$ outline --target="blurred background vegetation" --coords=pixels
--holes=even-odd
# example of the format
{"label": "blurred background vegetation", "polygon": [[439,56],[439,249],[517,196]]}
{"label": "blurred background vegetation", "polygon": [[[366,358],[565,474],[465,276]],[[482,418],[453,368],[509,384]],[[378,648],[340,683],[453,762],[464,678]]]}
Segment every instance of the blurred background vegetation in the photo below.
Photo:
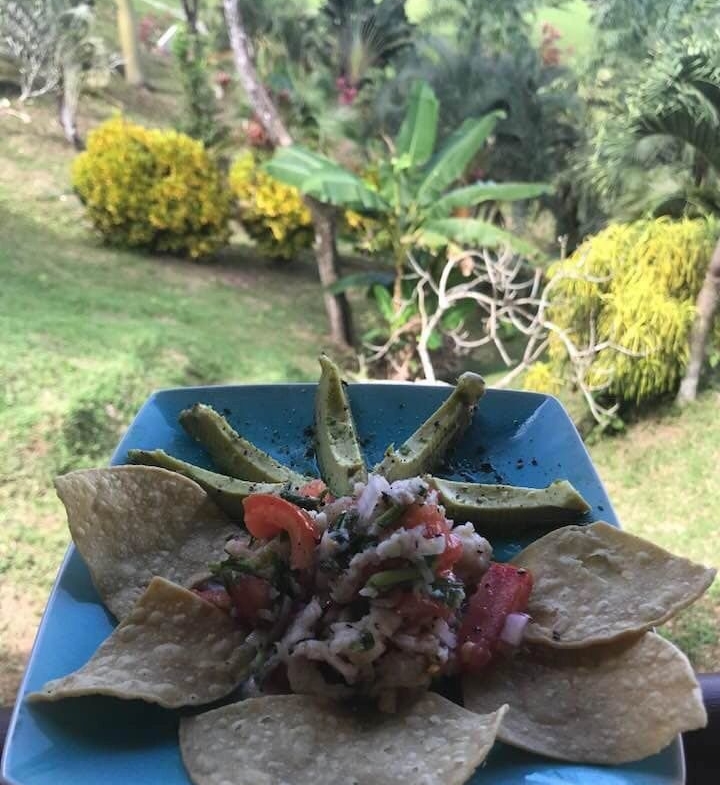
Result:
{"label": "blurred background vegetation", "polygon": [[[682,554],[720,567],[717,466],[720,455],[720,322],[716,309],[720,287],[720,54],[717,3],[705,0],[372,0],[7,0],[0,5],[0,701],[11,701],[68,536],[50,480],[57,472],[103,463],[150,390],[175,385],[316,379],[315,357],[324,348],[342,362],[350,378],[452,379],[465,368],[481,371],[494,384],[552,392],[564,401],[585,438],[624,526]],[[715,590],[666,630],[703,670],[720,670],[720,590]]]}

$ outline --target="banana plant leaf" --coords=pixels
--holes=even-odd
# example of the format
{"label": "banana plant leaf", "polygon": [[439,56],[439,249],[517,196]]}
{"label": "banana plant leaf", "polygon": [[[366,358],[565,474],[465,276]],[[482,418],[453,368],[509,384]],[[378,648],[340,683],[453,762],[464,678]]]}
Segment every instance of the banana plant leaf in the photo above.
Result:
{"label": "banana plant leaf", "polygon": [[435,145],[437,131],[439,104],[435,93],[427,82],[417,82],[413,85],[407,112],[395,142],[395,153],[398,159],[403,159],[408,167],[424,165],[430,158]]}
{"label": "banana plant leaf", "polygon": [[371,212],[386,209],[387,205],[377,192],[371,189],[356,176],[323,156],[298,146],[292,146],[277,150],[272,159],[265,164],[264,168],[273,177],[282,182],[295,187],[303,193],[324,203],[356,210]]}
{"label": "banana plant leaf", "polygon": [[542,257],[542,252],[536,246],[491,223],[477,219],[463,218],[447,218],[428,221],[424,227],[419,231],[417,238],[419,244],[429,248],[438,248],[453,242],[477,248],[496,248],[507,246],[514,251],[527,257]]}
{"label": "banana plant leaf", "polygon": [[334,170],[330,169],[312,173],[301,185],[300,190],[304,193],[324,203],[359,211],[371,213],[387,209],[387,204],[378,193],[365,185],[361,180],[351,173],[339,167]]}
{"label": "banana plant leaf", "polygon": [[421,205],[428,205],[443,195],[446,190],[462,176],[493,130],[498,121],[505,116],[503,112],[497,111],[488,114],[479,119],[471,118],[465,121],[451,137],[445,147],[430,161],[430,169],[418,189],[417,198]]}
{"label": "banana plant leaf", "polygon": [[509,182],[504,183],[484,182],[480,182],[454,190],[439,199],[429,210],[428,215],[433,218],[440,218],[450,215],[454,209],[462,207],[472,207],[487,201],[508,202],[534,198],[546,194],[552,193],[552,188],[549,184],[537,183]]}
{"label": "banana plant leaf", "polygon": [[302,184],[311,174],[320,171],[339,168],[334,162],[325,157],[300,146],[295,145],[277,149],[272,159],[265,163],[263,168],[274,178],[288,185],[302,189]]}

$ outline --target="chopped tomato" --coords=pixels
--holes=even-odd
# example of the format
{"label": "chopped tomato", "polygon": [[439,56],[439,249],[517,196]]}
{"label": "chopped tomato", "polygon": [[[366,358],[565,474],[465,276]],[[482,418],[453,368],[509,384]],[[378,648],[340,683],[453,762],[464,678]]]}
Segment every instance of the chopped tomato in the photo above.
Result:
{"label": "chopped tomato", "polygon": [[405,528],[410,529],[425,525],[425,536],[429,538],[444,535],[446,540],[445,551],[439,555],[436,567],[436,572],[441,573],[451,569],[462,556],[462,543],[459,538],[450,532],[450,523],[437,505],[426,504],[412,504],[400,519],[400,525]]}
{"label": "chopped tomato", "polygon": [[328,490],[326,484],[320,479],[313,479],[298,489],[298,495],[313,498],[319,498],[325,494],[326,501],[330,501],[332,497],[328,499]]}
{"label": "chopped tomato", "polygon": [[271,586],[267,580],[253,575],[241,575],[228,589],[229,595],[232,600],[239,622],[255,627],[260,619],[259,612],[263,610],[267,610],[272,607]]}
{"label": "chopped tomato", "polygon": [[452,616],[453,611],[447,604],[424,595],[419,595],[413,592],[402,592],[400,600],[396,606],[396,612],[407,621],[414,623],[421,623],[438,618],[442,618],[446,620]]}
{"label": "chopped tomato", "polygon": [[400,526],[409,529],[424,525],[427,537],[432,537],[449,532],[450,527],[448,521],[437,505],[429,504],[413,504],[409,506],[400,519]]}
{"label": "chopped tomato", "polygon": [[490,661],[497,648],[501,632],[508,614],[525,611],[533,583],[532,575],[527,571],[510,565],[493,562],[470,599],[460,628],[458,641],[461,667],[465,672],[478,672]]}
{"label": "chopped tomato", "polygon": [[463,550],[462,542],[459,537],[451,533],[446,533],[446,547],[444,552],[439,555],[436,566],[436,570],[439,575],[452,569],[462,556]]}
{"label": "chopped tomato", "polygon": [[255,537],[262,539],[269,539],[284,531],[288,532],[291,544],[291,563],[294,569],[304,569],[311,566],[316,542],[318,538],[312,518],[306,512],[285,499],[269,494],[254,494],[243,499],[244,523],[249,532]]}
{"label": "chopped tomato", "polygon": [[222,588],[210,588],[206,589],[193,589],[194,592],[203,599],[215,605],[223,610],[228,611],[232,608],[232,602],[230,596],[226,590]]}

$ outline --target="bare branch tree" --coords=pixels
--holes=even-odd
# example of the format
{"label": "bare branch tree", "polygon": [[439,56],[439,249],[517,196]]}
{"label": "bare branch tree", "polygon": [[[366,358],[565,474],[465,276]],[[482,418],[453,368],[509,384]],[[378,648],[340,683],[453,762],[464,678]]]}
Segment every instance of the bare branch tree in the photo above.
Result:
{"label": "bare branch tree", "polygon": [[[546,281],[541,270],[530,268],[508,248],[496,252],[488,250],[450,252],[437,281],[428,267],[424,267],[410,253],[409,262],[411,270],[405,278],[415,285],[401,307],[416,302],[418,317],[397,328],[382,345],[368,345],[370,362],[391,358],[393,348],[402,337],[415,336],[415,348],[425,379],[435,380],[436,376],[429,345],[432,336],[440,332],[450,341],[455,353],[461,355],[483,346],[493,344],[509,371],[494,385],[505,388],[542,356],[552,336],[559,340],[566,352],[571,383],[581,392],[594,419],[601,425],[610,421],[618,411],[618,403],[607,405],[601,402],[613,382],[610,375],[600,384],[589,382],[590,375],[597,376],[596,360],[603,352],[617,352],[636,357],[644,356],[609,341],[598,341],[594,315],[589,318],[587,342],[582,345],[565,329],[552,320],[549,315],[554,291],[564,281],[574,278],[600,284],[604,279],[567,272],[558,273]],[[445,317],[454,307],[471,301],[481,316],[482,333],[475,336],[464,321],[452,329],[443,327]],[[502,328],[508,324],[526,338],[521,358],[513,358]],[[462,279],[458,283],[458,270]]]}
{"label": "bare branch tree", "polygon": [[83,145],[76,123],[78,104],[82,89],[89,74],[103,71],[110,72],[111,60],[101,39],[90,37],[94,17],[91,3],[66,0],[9,0],[6,4],[0,3],[0,54],[4,51],[16,65],[20,79],[20,102],[51,92],[58,94],[58,117],[65,136],[76,148],[81,149]]}

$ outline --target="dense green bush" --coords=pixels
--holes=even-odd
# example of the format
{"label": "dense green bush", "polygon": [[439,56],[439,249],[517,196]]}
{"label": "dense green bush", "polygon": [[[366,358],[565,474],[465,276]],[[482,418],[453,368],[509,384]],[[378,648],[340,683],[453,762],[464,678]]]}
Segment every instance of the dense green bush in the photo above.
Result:
{"label": "dense green bush", "polygon": [[[595,342],[611,344],[595,356],[586,378],[588,384],[600,387],[607,384],[606,394],[624,403],[639,404],[677,390],[688,360],[689,338],[695,311],[695,302],[720,229],[716,221],[684,219],[677,222],[663,218],[613,225],[587,240],[566,260],[549,268],[549,278],[562,276],[554,290],[550,319],[567,333],[578,347],[583,348],[591,342],[591,324],[595,325]],[[556,333],[550,335],[549,362],[534,367],[525,377],[525,387],[556,393],[558,380],[563,378],[568,355],[565,346]],[[642,356],[635,356],[615,350],[612,345],[623,347]]]}
{"label": "dense green bush", "polygon": [[228,241],[231,196],[220,170],[200,142],[176,131],[144,128],[117,117],[105,122],[89,135],[87,150],[75,159],[72,171],[73,186],[87,209],[90,220],[106,241],[114,245],[145,248],[155,251],[186,253],[195,258],[211,254]]}
{"label": "dense green bush", "polygon": [[252,152],[246,151],[234,161],[229,174],[230,185],[238,203],[240,221],[250,237],[255,240],[262,251],[275,258],[290,259],[300,250],[312,246],[314,235],[311,214],[302,200],[301,194],[296,188],[283,184],[263,171]]}

